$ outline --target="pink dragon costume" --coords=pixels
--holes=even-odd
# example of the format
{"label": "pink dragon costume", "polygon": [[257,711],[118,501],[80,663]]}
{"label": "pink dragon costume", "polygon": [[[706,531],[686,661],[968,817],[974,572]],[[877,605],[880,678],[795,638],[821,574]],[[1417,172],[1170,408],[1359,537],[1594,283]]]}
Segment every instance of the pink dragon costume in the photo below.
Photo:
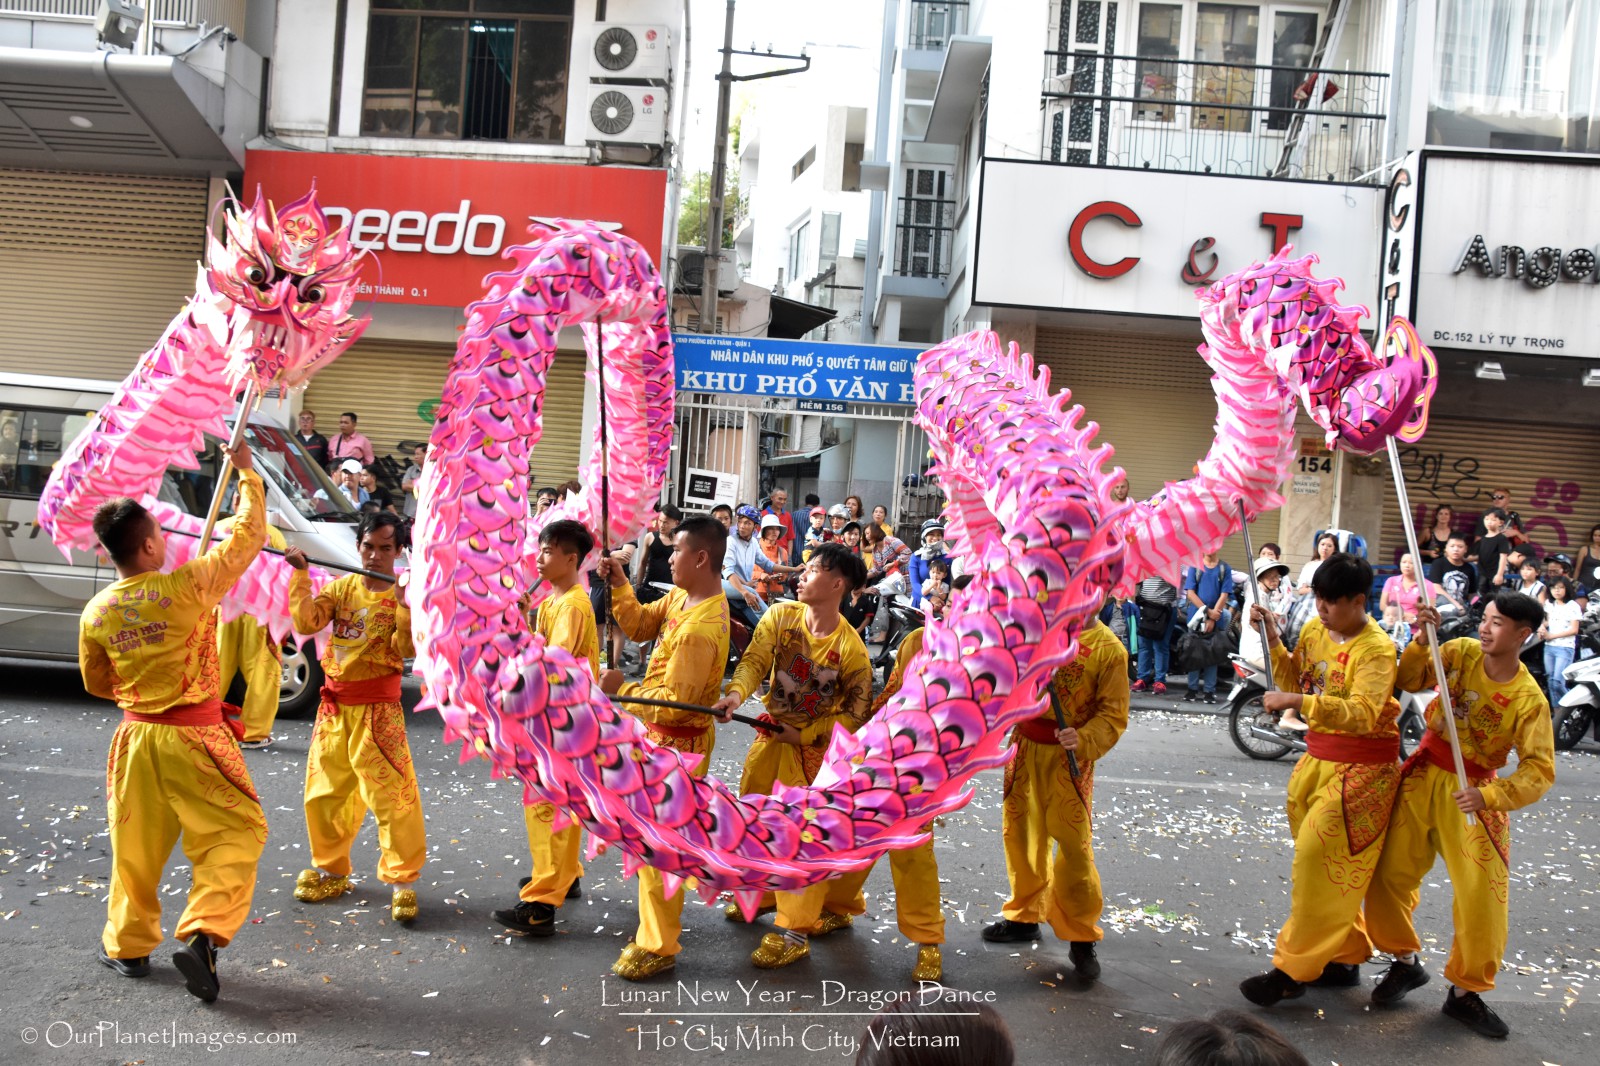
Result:
{"label": "pink dragon costume", "polygon": [[[669,895],[684,883],[707,900],[730,890],[749,915],[764,889],[791,890],[922,841],[931,818],[967,803],[973,774],[1006,762],[1008,729],[1036,713],[1049,677],[1075,654],[1077,637],[1106,588],[1130,588],[1148,572],[1172,573],[1238,528],[1240,499],[1252,514],[1277,506],[1290,460],[1294,409],[1302,401],[1335,446],[1364,451],[1421,435],[1435,378],[1431,356],[1403,322],[1393,326],[1390,357],[1375,356],[1355,328],[1364,311],[1335,305],[1338,282],[1312,278],[1313,256],[1291,261],[1285,252],[1201,292],[1205,358],[1219,399],[1218,439],[1193,476],[1145,503],[1114,503],[1108,492],[1121,475],[1066,391],[1051,394],[1048,373],[986,332],[953,339],[924,353],[916,365],[917,421],[928,434],[952,529],[976,581],[952,598],[945,620],[929,624],[923,652],[886,708],[856,734],[836,733],[813,786],[742,798],[720,780],[692,776],[690,757],[650,742],[640,721],[614,706],[572,656],[532,635],[516,605],[543,522],[566,516],[600,528],[602,470],[608,487],[606,543],[635,539],[668,469],[673,421],[673,377],[667,294],[645,251],[631,239],[582,222],[531,227],[531,243],[507,251],[510,269],[488,277],[486,298],[470,306],[437,416],[421,488],[410,592],[419,672],[452,740],[525,784],[525,801],[547,800],[590,830],[590,853],[603,842],[623,848],[625,872],[647,863],[663,871]],[[192,304],[58,468],[40,512],[58,543],[80,542],[97,500],[153,484],[164,463],[191,461],[200,426],[216,429],[238,379],[225,377],[227,337],[207,342]],[[606,440],[595,438],[581,476],[588,489],[535,520],[527,519],[528,453],[539,440],[544,383],[561,327],[583,324],[592,372],[605,374]],[[317,320],[309,339],[276,345],[287,357],[278,381],[300,381],[360,330],[356,320]],[[249,577],[241,594],[264,619],[288,612],[274,576]],[[133,450],[138,477],[122,474],[122,451]],[[231,254],[213,245],[213,275]],[[251,303],[243,318],[279,312]],[[199,301],[218,299],[203,277]]]}

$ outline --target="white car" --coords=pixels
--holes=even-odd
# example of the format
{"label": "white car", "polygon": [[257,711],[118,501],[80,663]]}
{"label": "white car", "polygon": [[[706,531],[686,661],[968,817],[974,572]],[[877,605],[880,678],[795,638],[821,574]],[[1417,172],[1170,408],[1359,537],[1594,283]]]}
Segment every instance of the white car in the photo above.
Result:
{"label": "white car", "polygon": [[[86,601],[116,579],[114,569],[98,555],[74,550],[69,562],[38,526],[38,498],[56,460],[101,405],[109,401],[118,385],[110,382],[0,373],[0,656],[76,662],[79,618]],[[269,522],[311,556],[358,567],[354,533],[359,514],[289,431],[257,415],[245,433],[265,484]],[[310,638],[285,643],[279,714],[289,717],[314,712],[323,678]],[[168,468],[158,496],[200,517],[209,505],[219,463],[218,441],[209,437],[197,471]]]}

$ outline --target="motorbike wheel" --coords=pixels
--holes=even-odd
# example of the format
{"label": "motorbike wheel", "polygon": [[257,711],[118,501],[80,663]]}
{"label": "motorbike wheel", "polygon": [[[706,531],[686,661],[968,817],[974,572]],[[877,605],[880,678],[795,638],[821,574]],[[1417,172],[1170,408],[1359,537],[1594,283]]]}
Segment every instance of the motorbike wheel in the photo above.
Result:
{"label": "motorbike wheel", "polygon": [[1229,718],[1229,731],[1235,745],[1245,754],[1254,759],[1269,761],[1278,759],[1289,753],[1291,746],[1286,743],[1280,744],[1254,736],[1250,729],[1260,721],[1263,725],[1273,717],[1264,710],[1261,690],[1247,690],[1236,697],[1231,706]]}
{"label": "motorbike wheel", "polygon": [[1553,721],[1554,745],[1557,750],[1565,751],[1574,748],[1587,734],[1592,722],[1592,709],[1587,706],[1575,706],[1555,708]]}
{"label": "motorbike wheel", "polygon": [[1406,712],[1401,717],[1398,723],[1400,735],[1400,756],[1402,760],[1409,758],[1421,741],[1427,726],[1420,716],[1413,712]]}

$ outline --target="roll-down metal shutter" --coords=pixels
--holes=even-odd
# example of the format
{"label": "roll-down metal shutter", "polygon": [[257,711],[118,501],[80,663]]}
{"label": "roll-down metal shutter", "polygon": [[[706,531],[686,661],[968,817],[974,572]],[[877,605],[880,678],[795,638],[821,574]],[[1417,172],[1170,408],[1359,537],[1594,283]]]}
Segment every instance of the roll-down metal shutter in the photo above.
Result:
{"label": "roll-down metal shutter", "polygon": [[193,292],[198,264],[204,253],[208,185],[207,178],[53,172],[0,168],[0,370],[118,381],[126,376],[142,353],[154,345]]}
{"label": "roll-down metal shutter", "polygon": [[[361,341],[316,375],[307,387],[303,406],[316,411],[318,430],[333,440],[341,411],[352,411],[358,415],[358,429],[370,439],[377,457],[391,456],[403,467],[410,456],[410,443],[427,441],[433,427],[432,414],[440,395],[454,349],[446,345],[374,339]],[[558,484],[577,475],[582,424],[585,356],[580,352],[559,352],[552,363],[543,410],[543,437],[532,453],[533,487]]]}

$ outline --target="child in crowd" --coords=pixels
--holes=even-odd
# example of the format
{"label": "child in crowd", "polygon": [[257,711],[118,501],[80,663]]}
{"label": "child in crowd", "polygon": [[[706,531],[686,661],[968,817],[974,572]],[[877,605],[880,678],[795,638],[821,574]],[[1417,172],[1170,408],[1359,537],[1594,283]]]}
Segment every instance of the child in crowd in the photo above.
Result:
{"label": "child in crowd", "polygon": [[921,585],[920,595],[927,613],[935,617],[942,617],[950,592],[950,565],[947,559],[941,557],[929,561],[927,565],[928,577]]}

